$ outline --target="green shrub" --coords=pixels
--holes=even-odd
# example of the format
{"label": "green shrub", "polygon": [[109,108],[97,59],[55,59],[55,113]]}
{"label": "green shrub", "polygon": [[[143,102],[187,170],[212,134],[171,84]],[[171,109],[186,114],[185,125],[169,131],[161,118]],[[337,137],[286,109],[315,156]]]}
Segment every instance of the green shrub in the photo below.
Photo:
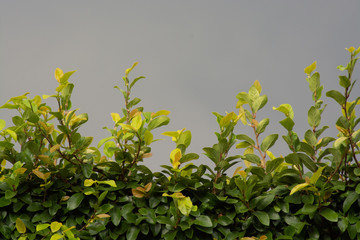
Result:
{"label": "green shrub", "polygon": [[[360,238],[360,168],[359,159],[360,131],[356,128],[360,120],[355,114],[360,97],[354,100],[350,98],[355,82],[352,75],[360,48],[348,48],[351,57],[348,64],[337,68],[345,74],[338,77],[341,91],[332,90],[325,93],[339,109],[339,116],[335,126],[339,133],[336,138],[323,136],[328,126],[321,126],[321,117],[325,107],[322,98],[323,87],[320,83],[320,74],[315,72],[316,62],[305,68],[306,77],[314,103],[308,110],[309,129],[304,134],[304,139],[294,131],[294,111],[288,103],[273,108],[286,116],[280,123],[288,133],[282,137],[292,153],[276,157],[268,150],[278,141],[278,134],[265,134],[270,119],[257,119],[257,113],[267,104],[267,96],[262,94],[261,84],[256,80],[247,92],[240,92],[237,96],[239,113],[231,112],[224,115],[214,113],[220,129],[215,133],[219,141],[211,147],[203,148],[205,154],[215,165],[214,170],[207,165],[196,165],[190,162],[199,158],[199,154],[186,152],[191,142],[191,132],[184,129],[162,134],[171,137],[176,146],[170,153],[170,165],[164,167],[162,172],[153,172],[140,163],[151,155],[151,144],[156,140],[151,131],[169,123],[169,111],[147,112],[138,105],[141,99],[131,96],[132,88],[143,76],[130,81],[128,76],[136,64],[127,69],[123,78],[125,89],[115,86],[124,96],[125,103],[122,113],[110,113],[115,125],[108,127],[109,137],[100,141],[96,147],[91,146],[93,138],[82,136],[78,129],[87,122],[88,116],[72,107],[71,96],[74,85],[68,80],[75,71],[65,73],[57,68],[54,76],[59,84],[54,95],[35,96],[32,100],[26,94],[12,98],[1,107],[18,111],[12,118],[13,126],[7,127],[4,120],[0,120],[0,239],[235,239],[353,239]],[[249,136],[235,132],[237,124],[243,124],[253,129],[254,135]],[[240,161],[244,161],[246,167],[243,171],[239,166],[231,178],[225,172]],[[229,156],[230,148],[238,148],[239,155]],[[56,106],[49,106],[44,100],[51,98],[56,101]],[[99,148],[103,148],[103,156]]]}

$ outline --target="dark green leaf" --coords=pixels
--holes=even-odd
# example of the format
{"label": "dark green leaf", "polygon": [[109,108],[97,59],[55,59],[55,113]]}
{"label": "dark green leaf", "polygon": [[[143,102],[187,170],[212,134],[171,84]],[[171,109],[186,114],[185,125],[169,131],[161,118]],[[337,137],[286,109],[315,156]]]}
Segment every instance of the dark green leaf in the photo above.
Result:
{"label": "dark green leaf", "polygon": [[209,216],[203,215],[201,215],[195,219],[194,224],[205,227],[212,227],[213,225],[211,220]]}
{"label": "dark green leaf", "polygon": [[269,216],[266,212],[260,211],[257,211],[253,212],[253,213],[260,222],[261,223],[266,226],[269,226],[270,224],[270,220]]}
{"label": "dark green leaf", "polygon": [[83,173],[85,177],[86,178],[90,178],[90,177],[92,173],[93,165],[90,163],[85,163],[81,165],[81,168]]}
{"label": "dark green leaf", "polygon": [[126,239],[129,240],[136,240],[138,235],[140,231],[140,229],[139,228],[135,226],[131,226],[128,230],[126,234]]}
{"label": "dark green leaf", "polygon": [[353,203],[359,199],[359,194],[358,194],[355,192],[351,192],[346,198],[344,202],[343,203],[343,212],[345,213],[349,210]]}
{"label": "dark green leaf", "polygon": [[349,81],[348,77],[344,76],[339,76],[339,82],[340,86],[345,87],[343,88],[348,88],[351,84],[350,79]]}
{"label": "dark green leaf", "polygon": [[268,174],[273,172],[284,160],[284,158],[275,158],[277,159],[270,160],[266,162],[266,171]]}
{"label": "dark green leaf", "polygon": [[7,206],[11,204],[11,200],[4,197],[1,197],[0,200],[0,208],[3,207]]}
{"label": "dark green leaf", "polygon": [[84,198],[84,197],[83,193],[77,193],[73,194],[68,200],[67,203],[67,209],[71,211],[72,210],[76,209],[81,203]]}
{"label": "dark green leaf", "polygon": [[244,160],[246,160],[252,163],[258,164],[262,164],[261,163],[260,157],[254,154],[247,154],[241,158]]}
{"label": "dark green leaf", "polygon": [[314,161],[310,157],[305,154],[301,153],[297,153],[298,156],[301,161],[307,168],[313,172],[314,172],[318,169]]}

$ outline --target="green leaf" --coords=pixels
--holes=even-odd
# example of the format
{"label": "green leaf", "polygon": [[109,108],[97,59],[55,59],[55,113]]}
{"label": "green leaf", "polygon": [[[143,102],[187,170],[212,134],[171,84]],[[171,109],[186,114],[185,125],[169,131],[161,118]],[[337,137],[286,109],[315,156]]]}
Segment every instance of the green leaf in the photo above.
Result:
{"label": "green leaf", "polygon": [[236,139],[245,141],[246,142],[250,144],[251,145],[255,145],[255,143],[253,139],[252,139],[248,136],[244,134],[238,134],[240,135],[236,135]]}
{"label": "green leaf", "polygon": [[118,226],[120,224],[121,218],[121,210],[119,206],[116,206],[110,210],[109,215],[110,213],[112,223],[116,226]]}
{"label": "green leaf", "polygon": [[268,100],[266,95],[262,95],[264,96],[261,96],[255,99],[255,100],[252,105],[253,111],[255,113],[259,111],[259,110],[265,106]]}
{"label": "green leaf", "polygon": [[261,164],[261,162],[260,157],[254,154],[247,154],[241,158],[244,160],[246,160],[252,163],[257,164]]}
{"label": "green leaf", "polygon": [[5,129],[6,124],[5,120],[1,119],[0,120],[0,129],[1,131],[4,127]]}
{"label": "green leaf", "polygon": [[138,235],[140,231],[140,228],[139,228],[135,226],[131,226],[128,230],[126,234],[126,239],[129,240],[136,240]]}
{"label": "green leaf", "polygon": [[264,140],[262,142],[260,147],[263,152],[267,151],[267,150],[273,146],[278,138],[278,134],[272,134],[264,138]]}
{"label": "green leaf", "polygon": [[115,142],[111,141],[112,142],[106,142],[104,146],[104,149],[103,150],[105,155],[110,158],[114,155],[116,146]]}
{"label": "green leaf", "polygon": [[317,140],[315,134],[310,130],[311,129],[307,130],[304,136],[304,137],[306,141],[309,145],[314,147],[317,143]]}
{"label": "green leaf", "polygon": [[269,123],[269,118],[264,118],[266,119],[261,120],[256,128],[256,133],[258,133],[259,134],[264,132],[266,128]]}
{"label": "green leaf", "polygon": [[233,223],[233,220],[225,215],[221,216],[218,218],[218,223],[223,226],[227,226]]}
{"label": "green leaf", "polygon": [[343,88],[348,88],[351,84],[350,79],[349,81],[348,77],[344,76],[339,76],[339,82],[340,86],[345,87]]}
{"label": "green leaf", "polygon": [[316,73],[314,73],[311,77],[307,79],[309,83],[309,87],[311,92],[315,92],[320,86],[320,75],[317,71]]}
{"label": "green leaf", "polygon": [[7,206],[11,204],[11,200],[4,197],[1,197],[0,200],[0,208]]}
{"label": "green leaf", "polygon": [[318,169],[314,161],[314,160],[311,159],[308,155],[301,153],[297,153],[297,157],[298,156],[300,161],[310,170],[313,172],[314,172]]}
{"label": "green leaf", "polygon": [[351,192],[346,198],[344,202],[343,203],[343,212],[345,213],[349,210],[353,203],[359,199],[359,194],[358,194],[355,192]]}
{"label": "green leaf", "polygon": [[83,193],[77,193],[73,194],[68,200],[67,203],[67,209],[71,211],[72,210],[76,209],[81,203],[84,198],[84,197]]}
{"label": "green leaf", "polygon": [[140,99],[135,97],[134,99],[129,102],[127,107],[130,109],[131,108],[134,106],[135,106],[142,100]]}
{"label": "green leaf", "polygon": [[275,158],[277,159],[270,160],[266,162],[266,171],[268,174],[273,172],[277,167],[279,167],[284,160],[283,158]]}
{"label": "green leaf", "polygon": [[341,232],[345,232],[348,226],[348,220],[346,218],[342,218],[338,221],[337,225],[339,228]]}
{"label": "green leaf", "polygon": [[16,228],[19,233],[26,233],[26,227],[23,221],[19,218],[17,218],[16,221]]}
{"label": "green leaf", "polygon": [[212,227],[213,225],[211,220],[209,216],[203,215],[201,215],[195,219],[194,224],[205,227]]}
{"label": "green leaf", "polygon": [[192,136],[190,131],[185,131],[181,133],[176,143],[177,145],[177,146],[181,144],[183,144],[187,147],[186,148],[190,146]]}
{"label": "green leaf", "polygon": [[332,98],[342,106],[344,103],[345,105],[346,100],[344,96],[339,92],[335,90],[330,90],[332,91],[328,91],[326,94],[327,97],[331,97]]}
{"label": "green leaf", "polygon": [[292,131],[293,127],[295,124],[293,120],[289,117],[286,118],[278,122],[287,130],[290,131]]}
{"label": "green leaf", "polygon": [[312,126],[312,129],[315,125],[315,127],[319,126],[319,125],[321,121],[321,115],[320,110],[316,108],[313,106],[309,109],[308,114],[308,122],[311,128]]}
{"label": "green leaf", "polygon": [[93,166],[91,163],[85,163],[81,165],[81,167],[83,174],[85,178],[90,178],[91,174],[92,174]]}
{"label": "green leaf", "polygon": [[169,118],[165,116],[162,116],[158,117],[150,121],[148,125],[148,129],[149,131],[153,129],[157,128],[161,126],[166,125],[170,122],[170,118]]}
{"label": "green leaf", "polygon": [[329,221],[333,222],[337,222],[338,220],[338,214],[333,210],[329,208],[324,208],[320,210],[320,215],[327,219]]}
{"label": "green leaf", "polygon": [[270,224],[270,220],[269,216],[266,212],[260,211],[257,211],[253,212],[253,213],[260,222],[261,223],[266,226],[269,226]]}
{"label": "green leaf", "polygon": [[77,71],[69,71],[71,72],[67,72],[61,76],[59,80],[61,84],[63,84],[67,82],[68,82],[69,77],[74,73]]}
{"label": "green leaf", "polygon": [[135,83],[141,79],[142,79],[146,78],[143,76],[141,76],[136,78],[131,82],[130,87],[131,89]]}

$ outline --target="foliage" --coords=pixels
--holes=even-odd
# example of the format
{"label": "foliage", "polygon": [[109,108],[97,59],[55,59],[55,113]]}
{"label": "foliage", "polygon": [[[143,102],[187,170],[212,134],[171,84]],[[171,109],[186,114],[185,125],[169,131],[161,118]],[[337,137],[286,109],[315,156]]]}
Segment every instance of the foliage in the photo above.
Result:
{"label": "foliage", "polygon": [[[320,83],[320,74],[316,71],[316,61],[304,69],[314,103],[308,110],[309,130],[305,131],[303,140],[293,129],[295,124],[294,111],[288,103],[272,108],[286,115],[280,123],[287,132],[282,137],[291,152],[276,158],[269,150],[278,140],[278,133],[265,134],[270,122],[268,118],[257,120],[258,112],[266,106],[268,100],[259,82],[255,81],[248,91],[237,94],[239,113],[214,114],[220,130],[215,133],[218,141],[211,147],[203,148],[205,155],[216,165],[213,169],[207,165],[196,165],[190,162],[199,158],[199,154],[186,152],[191,142],[191,132],[185,129],[162,133],[171,137],[176,146],[170,153],[170,165],[163,166],[163,171],[154,173],[141,163],[144,159],[151,157],[151,145],[155,140],[152,131],[169,123],[168,111],[146,112],[138,105],[141,100],[131,95],[134,86],[143,76],[130,80],[129,75],[137,63],[125,71],[124,88],[116,87],[124,97],[125,105],[121,113],[110,113],[115,125],[105,128],[110,135],[98,143],[97,147],[91,146],[93,138],[81,135],[79,128],[88,121],[88,115],[72,107],[71,97],[74,86],[68,79],[76,71],[64,73],[58,68],[55,72],[55,77],[59,84],[54,95],[46,95],[29,98],[28,93],[12,98],[1,107],[18,111],[12,118],[13,126],[7,127],[4,120],[0,120],[0,239],[7,239],[188,239],[360,239],[360,165],[358,160],[360,140],[360,131],[357,127],[360,120],[356,115],[356,107],[360,101],[360,96],[352,101],[350,95],[354,87],[353,72],[360,48],[347,48],[351,58],[347,65],[337,67],[345,74],[338,77],[341,90],[330,90],[325,93],[341,110],[335,126],[339,133],[335,138],[323,135],[328,126],[321,126],[321,118],[326,106],[322,98],[323,87]],[[241,123],[251,128],[254,133],[252,137],[236,132]],[[226,170],[244,160],[246,168],[238,167],[231,178]],[[55,100],[56,106],[52,107],[43,101],[49,98]],[[240,154],[229,157],[230,149],[235,147]]]}

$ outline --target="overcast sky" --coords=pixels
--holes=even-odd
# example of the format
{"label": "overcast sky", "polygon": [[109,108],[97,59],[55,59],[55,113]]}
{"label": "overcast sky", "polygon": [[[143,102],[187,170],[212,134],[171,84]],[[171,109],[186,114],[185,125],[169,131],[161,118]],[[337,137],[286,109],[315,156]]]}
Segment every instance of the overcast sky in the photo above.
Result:
{"label": "overcast sky", "polygon": [[[100,139],[110,136],[103,126],[112,126],[110,112],[120,112],[124,105],[120,93],[112,86],[121,85],[125,69],[131,66],[135,61],[139,62],[131,76],[147,76],[134,89],[133,96],[141,98],[146,111],[171,110],[169,125],[155,132],[155,138],[166,139],[153,144],[153,157],[145,160],[145,164],[154,170],[160,170],[160,164],[169,164],[169,153],[175,146],[169,137],[161,136],[161,132],[186,128],[192,132],[193,138],[189,152],[196,152],[202,156],[198,163],[211,163],[203,154],[202,148],[216,143],[217,124],[212,112],[222,113],[236,111],[237,93],[247,91],[255,80],[259,80],[269,101],[258,118],[270,117],[270,124],[264,136],[273,133],[286,134],[278,122],[284,116],[271,108],[285,102],[291,104],[295,112],[295,130],[301,137],[308,128],[307,112],[312,103],[311,96],[303,69],[317,59],[322,84],[325,85],[323,100],[329,105],[323,116],[323,123],[333,127],[339,112],[332,100],[325,97],[325,92],[332,89],[339,89],[336,66],[347,63],[349,55],[344,48],[360,45],[360,1],[208,1],[79,1],[14,1],[0,0],[0,106],[10,98],[30,91],[31,96],[54,93],[57,83],[53,76],[56,66],[66,71],[78,70],[69,80],[75,84],[72,100],[73,107],[89,114],[89,121],[81,130],[82,135],[95,136],[94,147]],[[276,155],[286,155],[289,151],[280,137],[273,150]],[[5,119],[10,127],[12,111],[0,110],[0,118]],[[239,124],[236,133],[251,133],[247,127]],[[360,91],[359,82],[353,92],[359,95]],[[325,134],[334,135],[336,130],[327,130]],[[359,79],[359,65],[354,76]],[[238,149],[235,154],[243,154]]]}

